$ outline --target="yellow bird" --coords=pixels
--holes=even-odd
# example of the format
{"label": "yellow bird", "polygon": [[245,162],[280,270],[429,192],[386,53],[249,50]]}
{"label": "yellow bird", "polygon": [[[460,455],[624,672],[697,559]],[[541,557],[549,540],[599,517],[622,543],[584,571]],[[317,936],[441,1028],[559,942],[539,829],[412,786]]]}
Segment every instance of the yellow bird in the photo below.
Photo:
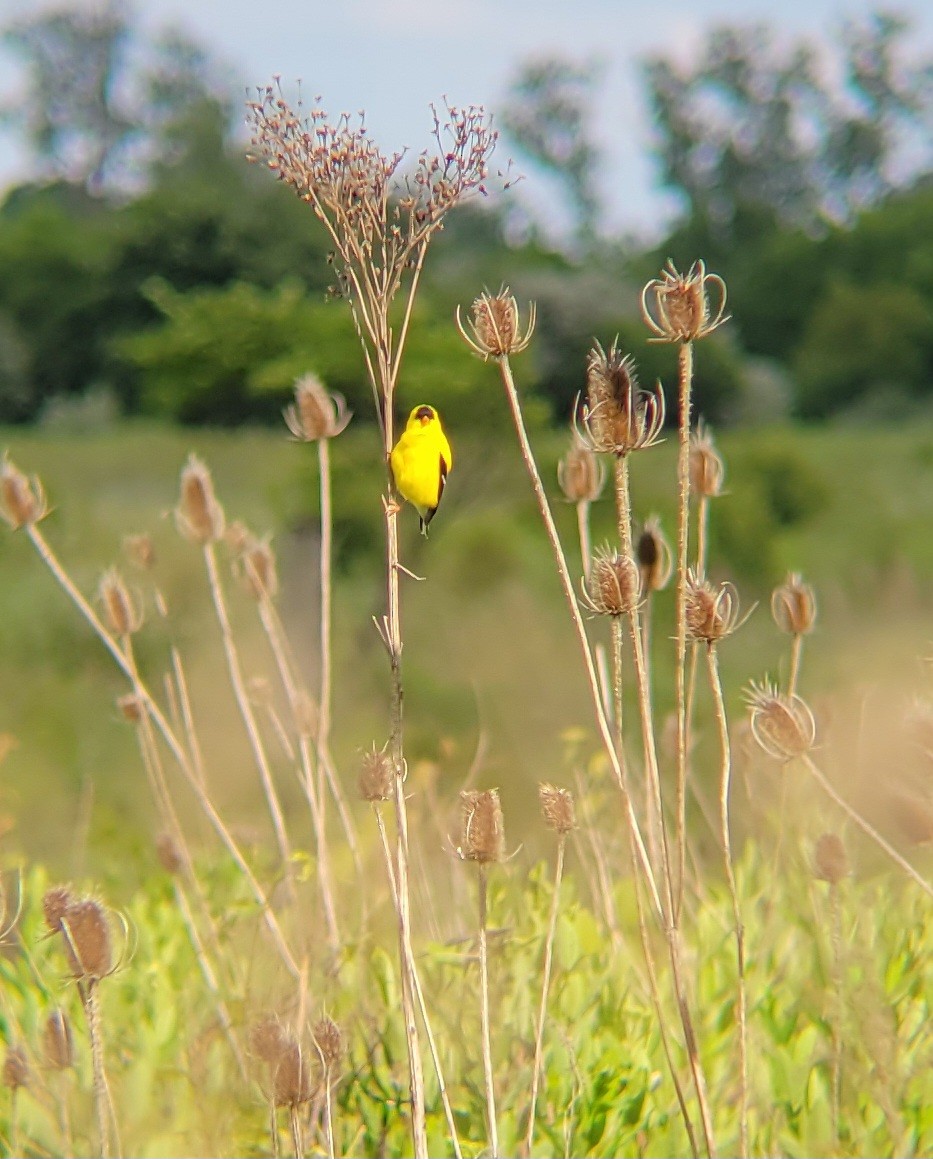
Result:
{"label": "yellow bird", "polygon": [[435,407],[421,404],[412,410],[405,429],[391,452],[390,463],[396,486],[401,495],[419,511],[421,533],[427,536],[427,529],[439,505],[449,471],[453,464],[451,449]]}

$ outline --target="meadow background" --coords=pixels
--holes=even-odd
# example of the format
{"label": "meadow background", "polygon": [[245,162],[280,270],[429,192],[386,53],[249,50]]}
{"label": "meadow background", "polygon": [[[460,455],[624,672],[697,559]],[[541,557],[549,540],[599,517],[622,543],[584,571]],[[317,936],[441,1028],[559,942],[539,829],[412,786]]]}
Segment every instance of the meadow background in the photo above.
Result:
{"label": "meadow background", "polygon": [[[496,372],[466,349],[453,320],[486,287],[537,303],[537,331],[514,365],[530,436],[574,576],[583,575],[575,509],[557,482],[593,340],[631,352],[644,387],[660,381],[669,399],[665,440],[631,458],[635,524],[656,514],[672,542],[677,524],[676,350],[650,341],[638,297],[670,258],[683,271],[699,258],[728,285],[730,322],[697,345],[693,411],[710,425],[726,479],[710,510],[710,575],[734,583],[752,617],[718,649],[733,740],[733,846],[748,952],[750,1148],[766,1154],[925,1154],[933,1144],[928,898],[794,764],[757,754],[743,732],[750,680],[787,681],[790,643],[769,614],[772,589],[796,571],[814,588],[820,612],[804,647],[800,689],[818,720],[817,760],[838,791],[925,879],[933,872],[929,661],[933,604],[933,67],[911,41],[909,16],[872,14],[807,54],[767,27],[711,27],[691,60],[647,59],[639,76],[654,116],[657,173],[680,209],[662,237],[622,236],[609,225],[597,191],[596,74],[565,56],[520,61],[502,109],[493,109],[503,181],[453,211],[429,251],[396,393],[396,421],[422,401],[438,406],[455,451],[455,468],[427,540],[410,508],[400,512],[401,562],[425,582],[403,577],[405,733],[412,853],[413,933],[464,1155],[488,1154],[473,866],[460,863],[461,790],[499,788],[510,860],[490,870],[490,966],[500,1154],[524,1153],[544,945],[556,946],[534,1154],[672,1154],[691,1150],[669,1072],[687,1074],[668,978],[653,1000],[622,813],[595,731],[576,644]],[[40,528],[94,608],[102,573],[117,565],[144,620],[134,654],[158,700],[174,646],[183,659],[211,796],[301,954],[297,980],[277,960],[256,903],[183,784],[170,782],[204,904],[157,850],[161,829],[133,728],[118,704],[128,684],[18,529],[0,527],[0,824],[4,898],[1,1021],[6,1049],[0,1142],[9,1154],[411,1154],[397,939],[378,830],[355,785],[365,752],[388,740],[387,654],[372,623],[385,612],[384,468],[372,397],[349,309],[332,295],[331,245],[310,209],[245,154],[242,94],[206,43],[144,29],[127,8],[34,14],[6,26],[3,45],[27,78],[6,114],[30,152],[32,178],[7,190],[0,211],[0,446],[14,466],[41,481],[50,509]],[[291,439],[281,416],[299,377],[312,371],[347,400],[354,419],[329,445],[333,486],[333,759],[360,844],[354,862],[331,804],[328,828],[340,938],[326,934],[316,890],[318,858],[270,651],[234,545],[217,545],[230,616],[293,842],[291,900],[229,681],[202,556],[175,526],[180,474],[193,451],[207,466],[227,517],[272,540],[279,581],[275,604],[299,678],[318,696],[321,524],[316,447]],[[705,692],[698,697],[689,820],[688,985],[722,1153],[739,1153],[732,917],[716,831],[717,730]],[[87,982],[42,899],[59,882],[112,906],[113,975]],[[539,816],[541,781],[574,791],[579,825],[568,848],[556,935],[548,935],[556,841]],[[674,709],[671,590],[653,597],[653,683],[658,727]],[[112,1137],[100,1124],[100,1074],[86,1020],[98,987]],[[453,1153],[436,1083],[425,1054],[430,1154]],[[75,1058],[56,1066],[46,1020],[59,1009],[74,1023]],[[618,524],[610,483],[591,509],[593,544],[611,541]],[[820,871],[813,848],[824,833],[842,836],[849,861],[839,875]],[[298,1072],[269,1062],[268,1024],[298,1050]],[[561,201],[562,229],[534,206],[540,180]],[[140,570],[125,545],[148,535],[155,562]],[[327,1019],[340,1027],[339,1049],[326,1056]],[[604,622],[588,620],[591,640],[609,646]]]}

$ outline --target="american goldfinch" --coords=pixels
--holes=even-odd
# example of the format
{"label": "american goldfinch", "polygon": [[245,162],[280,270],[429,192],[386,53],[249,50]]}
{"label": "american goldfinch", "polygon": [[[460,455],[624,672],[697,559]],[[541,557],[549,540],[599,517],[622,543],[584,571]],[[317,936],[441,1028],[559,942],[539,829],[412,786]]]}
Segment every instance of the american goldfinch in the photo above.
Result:
{"label": "american goldfinch", "polygon": [[421,533],[427,536],[427,528],[436,511],[443,493],[448,473],[452,466],[452,453],[436,409],[428,405],[419,405],[412,410],[405,429],[391,452],[390,463],[396,486],[401,495],[419,511]]}

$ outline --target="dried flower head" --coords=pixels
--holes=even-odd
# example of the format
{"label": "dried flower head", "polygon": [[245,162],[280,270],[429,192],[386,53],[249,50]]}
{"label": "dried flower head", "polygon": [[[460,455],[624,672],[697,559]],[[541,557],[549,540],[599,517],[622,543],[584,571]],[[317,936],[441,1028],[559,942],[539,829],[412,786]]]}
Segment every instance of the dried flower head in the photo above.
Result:
{"label": "dried flower head", "polygon": [[272,1098],[276,1106],[297,1106],[307,1101],[312,1097],[313,1091],[309,1062],[299,1042],[293,1036],[286,1034],[283,1038],[278,1055],[269,1059],[269,1063],[272,1081]]}
{"label": "dried flower head", "polygon": [[685,594],[685,614],[687,633],[690,638],[713,643],[732,633],[745,622],[752,609],[745,616],[741,615],[738,593],[733,584],[725,582],[716,587],[691,569],[688,573]]}
{"label": "dried flower head", "polygon": [[750,725],[755,741],[767,754],[779,760],[786,761],[805,754],[813,748],[816,738],[816,726],[812,712],[800,697],[783,694],[771,682],[766,681],[758,685],[752,683],[749,687],[746,699],[751,711]]}
{"label": "dried flower head", "polygon": [[151,537],[145,533],[140,534],[124,536],[123,547],[125,554],[132,564],[141,570],[148,571],[154,568],[156,561],[156,556]]}
{"label": "dried flower head", "polygon": [[182,872],[185,862],[182,852],[174,836],[170,833],[164,832],[156,838],[156,856],[163,869],[172,876],[177,875]]}
{"label": "dried flower head", "polygon": [[121,637],[132,635],[142,626],[143,616],[140,604],[132,598],[118,569],[114,567],[104,573],[99,583],[98,596],[103,606],[109,629],[114,636]]}
{"label": "dried flower head", "polygon": [[143,719],[145,710],[144,705],[140,698],[134,693],[127,693],[118,698],[116,703],[118,708],[125,720],[135,724],[140,723]]}
{"label": "dried flower head", "polygon": [[589,609],[599,615],[619,616],[631,613],[641,600],[641,582],[639,568],[633,559],[606,545],[597,549],[593,557],[583,600]]}
{"label": "dried flower head", "polygon": [[589,445],[574,430],[570,446],[558,465],[558,481],[565,496],[571,503],[594,502],[601,493],[605,479],[605,472],[603,466]]}
{"label": "dried flower head", "polygon": [[[642,291],[641,307],[644,320],[654,336],[648,341],[663,342],[690,342],[707,336],[725,322],[726,286],[722,278],[714,274],[707,274],[703,261],[696,261],[686,275],[679,273],[670,259],[659,277],[648,282]],[[719,303],[714,313],[710,305],[708,287],[713,286],[718,293]]]}
{"label": "dried flower head", "polygon": [[338,393],[328,393],[317,376],[309,373],[298,379],[295,384],[295,401],[287,407],[283,413],[287,425],[295,440],[308,442],[337,437],[348,426],[352,416],[342,395]]}
{"label": "dried flower head", "polygon": [[774,589],[771,602],[772,616],[779,629],[790,635],[804,635],[810,632],[814,625],[817,611],[815,594],[811,586],[804,583],[801,576],[796,573],[790,573],[783,584]]}
{"label": "dried flower head", "polygon": [[257,601],[262,599],[273,600],[278,592],[278,576],[275,555],[268,537],[260,540],[250,536],[241,549],[237,563],[237,570],[245,590]]}
{"label": "dried flower head", "polygon": [[272,1063],[277,1059],[288,1040],[288,1034],[276,1017],[266,1016],[252,1026],[249,1033],[250,1050],[258,1057],[267,1062]]}
{"label": "dried flower head", "polygon": [[461,844],[457,850],[461,858],[482,864],[503,861],[505,846],[504,821],[498,791],[494,789],[485,791],[470,790],[461,792]]}
{"label": "dried flower head", "polygon": [[103,905],[91,898],[86,898],[69,904],[62,924],[66,934],[65,941],[72,972],[76,978],[98,980],[113,972],[113,950],[109,923]]}
{"label": "dried flower head", "polygon": [[24,1048],[19,1045],[10,1045],[7,1049],[2,1072],[3,1085],[13,1090],[26,1086],[29,1079],[29,1068],[27,1056]]}
{"label": "dried flower head", "polygon": [[659,440],[665,417],[665,399],[659,383],[653,392],[642,390],[638,385],[633,358],[623,355],[614,341],[607,354],[597,341],[587,357],[587,398],[583,408],[582,421],[586,439],[593,450],[622,456],[632,451],[649,447]]}
{"label": "dried flower head", "polygon": [[216,499],[211,474],[203,462],[192,453],[181,474],[179,504],[175,511],[176,526],[181,534],[190,541],[203,544],[219,540],[224,534],[225,521],[223,509]]}
{"label": "dried flower head", "polygon": [[42,904],[44,918],[46,926],[50,932],[59,932],[62,928],[62,921],[74,900],[73,894],[68,886],[57,886],[49,888],[44,894]]}
{"label": "dried flower head", "polygon": [[358,782],[359,792],[362,799],[371,803],[390,799],[394,792],[394,774],[391,759],[384,749],[377,749],[374,744],[371,750],[365,751],[361,761]]}
{"label": "dried flower head", "polygon": [[669,581],[673,568],[673,555],[671,547],[661,531],[660,522],[656,516],[651,516],[646,520],[641,533],[638,538],[635,551],[641,577],[642,590],[646,592],[662,590]]}
{"label": "dried flower head", "polygon": [[326,1069],[331,1069],[341,1061],[344,1052],[343,1039],[339,1026],[329,1017],[322,1017],[313,1028],[313,1037]]}
{"label": "dried flower head", "polygon": [[41,483],[36,477],[29,479],[4,455],[0,468],[0,515],[10,526],[13,530],[40,522],[48,513],[48,506]]}
{"label": "dried flower head", "polygon": [[838,835],[825,831],[817,840],[814,847],[813,862],[815,876],[834,885],[838,884],[850,871],[849,861],[845,846]]}
{"label": "dried flower head", "polygon": [[698,495],[707,498],[717,497],[721,494],[724,477],[724,462],[716,450],[709,430],[701,421],[690,437],[689,462],[690,485],[693,492]]}
{"label": "dried flower head", "polygon": [[521,352],[528,346],[534,331],[536,319],[536,309],[534,303],[530,305],[528,319],[523,331],[517,301],[506,286],[496,295],[485,292],[474,300],[468,331],[460,316],[460,311],[458,306],[456,318],[458,329],[470,348],[485,360],[491,357],[500,358]]}
{"label": "dried flower head", "polygon": [[560,834],[565,834],[576,828],[576,822],[573,795],[569,790],[560,788],[547,783],[540,783],[539,788],[539,802],[546,825]]}
{"label": "dried flower head", "polygon": [[51,1012],[46,1021],[43,1033],[43,1045],[46,1061],[51,1068],[62,1070],[69,1068],[74,1064],[74,1048],[73,1035],[70,1021],[64,1011],[56,1009]]}

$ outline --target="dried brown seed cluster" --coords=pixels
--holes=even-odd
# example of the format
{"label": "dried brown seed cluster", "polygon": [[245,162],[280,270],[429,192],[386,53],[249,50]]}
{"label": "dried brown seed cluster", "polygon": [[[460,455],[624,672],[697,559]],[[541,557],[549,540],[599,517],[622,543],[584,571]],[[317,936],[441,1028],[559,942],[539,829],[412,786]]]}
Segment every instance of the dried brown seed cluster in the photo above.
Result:
{"label": "dried brown seed cluster", "polygon": [[573,796],[569,790],[560,788],[547,783],[540,783],[539,788],[539,802],[546,825],[560,834],[565,834],[576,828],[575,810]]}
{"label": "dried brown seed cluster", "polygon": [[465,791],[460,793],[461,811],[461,844],[458,851],[463,859],[484,864],[503,861],[505,848],[504,821],[498,791],[494,789],[485,791]]}
{"label": "dried brown seed cluster", "polygon": [[816,740],[816,727],[813,715],[806,703],[798,696],[787,696],[770,683],[766,681],[759,685],[751,684],[747,694],[747,701],[751,710],[750,723],[752,734],[760,747],[769,755],[779,760],[786,761],[803,755],[811,750]]}
{"label": "dried brown seed cluster", "polygon": [[288,1038],[288,1033],[276,1018],[267,1015],[252,1026],[249,1033],[250,1048],[255,1055],[264,1061],[271,1062],[277,1058]]}
{"label": "dried brown seed cluster", "polygon": [[834,833],[826,832],[819,836],[814,846],[813,861],[815,875],[820,879],[836,885],[850,873],[849,859],[844,845],[840,837]]}
{"label": "dried brown seed cluster", "polygon": [[43,1045],[46,1060],[49,1066],[55,1069],[67,1069],[74,1064],[74,1043],[70,1020],[62,1010],[56,1009],[47,1018],[43,1033]]}
{"label": "dried brown seed cluster", "polygon": [[[237,533],[233,538],[228,531],[228,540],[236,553],[235,571],[244,589],[257,601],[274,599],[278,595],[279,586],[276,557],[268,536],[258,540],[242,523],[236,525]],[[232,525],[230,531],[235,530]]]}
{"label": "dried brown seed cluster", "polygon": [[339,1027],[330,1017],[324,1017],[317,1022],[313,1029],[313,1037],[321,1056],[325,1068],[331,1069],[341,1062],[344,1053],[343,1038]]}
{"label": "dried brown seed cluster", "polygon": [[306,374],[295,382],[295,401],[287,407],[283,413],[287,426],[295,439],[307,442],[337,437],[347,426],[352,416],[342,395],[338,393],[328,393],[319,378],[313,374]]}
{"label": "dried brown seed cluster", "polygon": [[730,582],[721,583],[718,588],[692,570],[688,572],[685,594],[685,618],[688,637],[696,640],[714,643],[735,631],[747,617],[741,616],[738,593]]}
{"label": "dried brown seed cluster", "polygon": [[574,431],[569,449],[558,464],[558,481],[564,494],[569,501],[576,503],[596,501],[604,486],[605,474],[602,464],[589,445]]}
{"label": "dried brown seed cluster", "polygon": [[710,432],[704,424],[700,423],[690,437],[689,463],[690,486],[695,495],[708,498],[721,496],[725,470],[723,460],[716,450]]}
{"label": "dried brown seed cluster", "polygon": [[181,475],[179,504],[175,511],[176,526],[181,534],[190,541],[203,544],[216,541],[223,536],[225,525],[224,512],[215,495],[211,474],[204,463],[192,453]]}
{"label": "dried brown seed cluster", "polygon": [[796,573],[790,573],[784,583],[776,588],[772,594],[771,607],[773,618],[779,629],[790,635],[803,635],[809,633],[814,625],[817,611],[815,594],[812,587],[804,583],[801,576]]}
{"label": "dried brown seed cluster", "polygon": [[636,544],[636,557],[640,572],[642,589],[646,592],[662,590],[669,581],[673,568],[673,555],[671,547],[661,531],[659,519],[655,516],[650,516],[646,521]]}
{"label": "dried brown seed cluster", "polygon": [[14,530],[37,523],[48,514],[48,507],[41,483],[36,477],[29,479],[4,455],[0,468],[0,515]]}
{"label": "dried brown seed cluster", "polygon": [[129,693],[123,695],[116,700],[117,707],[125,720],[135,724],[140,722],[144,716],[144,705],[138,696],[133,693]]}
{"label": "dried brown seed cluster", "polygon": [[652,445],[658,441],[663,427],[665,412],[664,396],[659,384],[653,392],[645,391],[638,386],[633,359],[621,352],[614,342],[607,353],[599,343],[595,343],[587,359],[587,398],[583,414],[583,424],[587,440],[595,451],[621,456]]}
{"label": "dried brown seed cluster", "polygon": [[461,318],[458,306],[456,320],[459,331],[471,349],[485,360],[491,357],[500,358],[519,353],[528,346],[534,331],[536,320],[536,309],[534,303],[530,305],[528,318],[523,330],[517,302],[506,286],[496,295],[485,292],[474,300],[468,330]]}
{"label": "dried brown seed cluster", "polygon": [[19,1045],[11,1045],[7,1049],[2,1072],[3,1085],[13,1090],[26,1086],[29,1080],[29,1068],[27,1056],[24,1048]]}
{"label": "dried brown seed cluster", "polygon": [[113,972],[113,949],[109,921],[104,907],[93,898],[75,898],[68,887],[61,886],[48,889],[43,898],[43,913],[46,926],[50,931],[63,933],[66,952],[73,975],[79,979],[100,979]]}
{"label": "dried brown seed cluster", "polygon": [[110,568],[101,578],[98,591],[98,595],[103,607],[110,632],[114,635],[120,637],[132,635],[143,625],[143,614],[139,601],[132,598],[118,569]]}
{"label": "dried brown seed cluster", "polygon": [[639,567],[632,558],[604,545],[594,553],[586,589],[585,602],[590,609],[599,615],[620,616],[628,614],[636,608],[641,598],[641,582]]}
{"label": "dried brown seed cluster", "polygon": [[57,886],[49,889],[45,892],[42,903],[44,920],[50,932],[60,932],[62,928],[62,921],[75,897],[67,886]]}
{"label": "dried brown seed cluster", "polygon": [[359,794],[362,799],[371,803],[390,799],[394,792],[394,774],[391,760],[385,750],[377,749],[374,744],[371,750],[366,751],[363,755],[360,766],[358,781]]}
{"label": "dried brown seed cluster", "polygon": [[[669,342],[690,342],[707,336],[725,322],[726,288],[724,281],[718,275],[707,274],[703,261],[696,262],[686,275],[679,273],[670,259],[659,277],[648,282],[642,291],[641,304],[643,318],[654,336],[650,341]],[[719,302],[715,311],[710,307],[709,286],[718,292]]]}

